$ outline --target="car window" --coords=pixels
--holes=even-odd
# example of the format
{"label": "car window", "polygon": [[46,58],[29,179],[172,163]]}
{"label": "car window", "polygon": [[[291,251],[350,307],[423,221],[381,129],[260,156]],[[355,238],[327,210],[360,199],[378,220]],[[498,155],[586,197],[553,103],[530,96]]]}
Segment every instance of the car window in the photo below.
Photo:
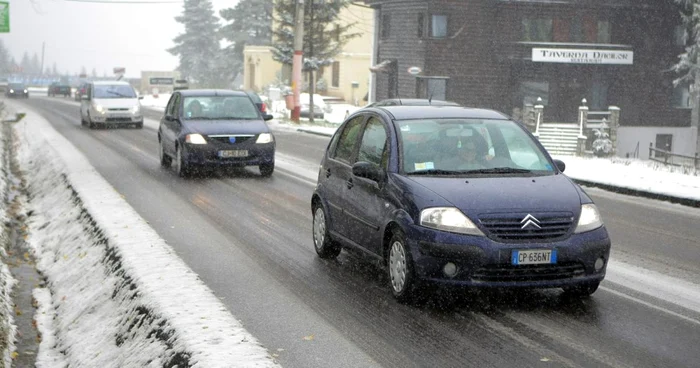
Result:
{"label": "car window", "polygon": [[358,155],[357,161],[362,161],[369,162],[381,167],[386,167],[387,159],[387,149],[386,145],[388,136],[385,128],[380,119],[375,117],[371,117],[368,122],[363,133],[362,139]]}
{"label": "car window", "polygon": [[93,85],[94,90],[93,95],[94,98],[103,99],[136,98],[137,97],[133,88],[129,85],[124,85],[116,84],[114,85]]}
{"label": "car window", "polygon": [[184,98],[185,119],[223,120],[243,120],[260,119],[258,110],[248,96],[232,96],[193,96]]}
{"label": "car window", "polygon": [[176,98],[174,102],[173,109],[173,116],[179,117],[181,112],[181,104],[182,98],[180,94],[176,94],[175,97]]}
{"label": "car window", "polygon": [[527,170],[545,175],[552,174],[554,169],[542,151],[533,140],[516,122],[504,120],[459,119],[432,119],[428,120],[410,120],[398,121],[402,146],[403,169],[408,174],[429,170],[438,170],[462,173],[474,170],[490,169],[494,168],[503,169]]}
{"label": "car window", "polygon": [[339,139],[334,156],[332,156],[336,159],[347,163],[351,163],[352,156],[358,137],[362,123],[364,120],[365,116],[361,115],[354,118],[347,123],[344,128]]}

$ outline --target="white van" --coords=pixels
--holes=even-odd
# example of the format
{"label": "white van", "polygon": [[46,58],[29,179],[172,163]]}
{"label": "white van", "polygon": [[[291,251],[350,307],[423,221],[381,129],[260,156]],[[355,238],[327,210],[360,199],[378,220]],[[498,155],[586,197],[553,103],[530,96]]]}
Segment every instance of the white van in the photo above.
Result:
{"label": "white van", "polygon": [[134,125],[139,129],[143,127],[143,116],[139,99],[133,87],[129,83],[122,81],[94,81],[87,84],[87,89],[81,100],[81,106],[80,111],[82,124],[92,128],[102,125],[106,125],[110,124],[117,125]]}

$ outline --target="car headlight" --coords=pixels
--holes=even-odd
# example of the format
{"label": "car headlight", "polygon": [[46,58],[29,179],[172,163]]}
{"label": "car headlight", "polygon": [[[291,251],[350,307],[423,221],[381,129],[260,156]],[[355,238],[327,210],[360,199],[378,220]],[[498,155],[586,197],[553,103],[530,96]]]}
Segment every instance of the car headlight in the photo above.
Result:
{"label": "car headlight", "polygon": [[426,227],[446,231],[464,234],[481,236],[483,234],[471,220],[458,209],[453,207],[436,207],[434,208],[428,208],[421,211],[420,218],[420,225]]}
{"label": "car headlight", "polygon": [[28,93],[28,90],[26,89],[25,88],[24,93]]}
{"label": "car headlight", "polygon": [[189,134],[185,136],[185,141],[186,143],[195,144],[207,144],[206,140],[205,139],[202,135],[198,134]]}
{"label": "car headlight", "polygon": [[258,137],[256,141],[257,144],[271,143],[273,141],[273,137],[271,133],[261,133]]}
{"label": "car headlight", "polygon": [[582,204],[581,214],[576,228],[574,233],[580,233],[593,230],[598,228],[603,225],[601,217],[599,212],[597,208],[594,204]]}
{"label": "car headlight", "polygon": [[136,105],[134,106],[130,109],[132,114],[136,114],[140,113],[140,105]]}
{"label": "car headlight", "polygon": [[103,106],[99,104],[94,104],[93,107],[93,109],[97,112],[101,114],[105,112],[105,110]]}
{"label": "car headlight", "polygon": [[12,89],[10,89],[10,93],[14,93],[14,90]]}

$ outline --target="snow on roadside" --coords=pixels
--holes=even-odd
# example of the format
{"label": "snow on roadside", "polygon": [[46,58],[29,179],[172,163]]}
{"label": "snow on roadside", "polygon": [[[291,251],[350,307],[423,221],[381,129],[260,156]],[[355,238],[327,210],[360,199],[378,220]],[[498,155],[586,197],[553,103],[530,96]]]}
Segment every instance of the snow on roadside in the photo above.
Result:
{"label": "snow on roadside", "polygon": [[150,108],[162,111],[164,111],[170,98],[171,94],[167,93],[162,94],[158,94],[158,98],[151,94],[143,95],[143,99],[141,101],[141,106]]}
{"label": "snow on roadside", "polygon": [[683,174],[682,169],[670,167],[648,161],[623,159],[619,158],[587,158],[568,156],[557,156],[556,158],[565,162],[566,166],[565,174],[574,179],[618,187],[681,198],[700,200],[700,175]]}
{"label": "snow on roadside", "polygon": [[27,179],[31,201],[27,204],[29,235],[27,242],[35,254],[37,266],[46,278],[51,294],[50,305],[39,306],[42,311],[56,311],[52,323],[38,315],[44,333],[55,338],[55,344],[42,344],[37,359],[37,367],[86,366],[94,367],[155,366],[174,366],[214,367],[251,366],[272,367],[277,366],[266,350],[242,326],[213,294],[157,234],[89,164],[86,158],[36,113],[27,110],[27,116],[15,127],[20,143],[19,160]]}
{"label": "snow on roadside", "polygon": [[[0,366],[10,367],[12,359],[12,354],[15,350],[14,342],[16,331],[16,327],[14,323],[11,293],[16,281],[12,276],[6,262],[8,257],[4,244],[8,244],[9,230],[5,225],[7,221],[5,201],[0,201],[0,312]],[[5,144],[4,127],[0,127],[0,150],[3,154],[0,163],[0,192],[4,199],[8,189],[9,163],[9,159],[4,155],[5,149]],[[5,107],[0,113],[0,121],[8,115]]]}

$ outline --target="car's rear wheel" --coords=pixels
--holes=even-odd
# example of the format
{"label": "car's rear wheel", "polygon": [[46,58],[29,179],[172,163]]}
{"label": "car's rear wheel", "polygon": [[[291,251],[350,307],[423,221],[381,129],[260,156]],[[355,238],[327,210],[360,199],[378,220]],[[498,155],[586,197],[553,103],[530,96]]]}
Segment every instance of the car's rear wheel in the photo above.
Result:
{"label": "car's rear wheel", "polygon": [[324,208],[320,203],[316,203],[313,208],[313,239],[316,252],[320,258],[327,259],[334,259],[341,253],[341,246],[331,239],[327,224],[327,217]]}
{"label": "car's rear wheel", "polygon": [[269,177],[273,174],[274,170],[274,162],[271,162],[273,163],[259,165],[259,169],[262,177]]}
{"label": "car's rear wheel", "polygon": [[411,302],[416,298],[418,282],[414,272],[414,267],[412,258],[410,252],[407,247],[404,234],[400,231],[395,231],[390,241],[388,259],[387,263],[388,267],[389,278],[390,284],[394,298],[403,303]]}
{"label": "car's rear wheel", "polygon": [[181,147],[180,145],[177,145],[176,150],[176,157],[175,170],[178,175],[183,178],[189,177],[191,173],[191,169],[184,159]]}
{"label": "car's rear wheel", "polygon": [[160,162],[161,166],[167,168],[171,167],[172,163],[172,158],[166,154],[164,149],[162,140],[160,140],[159,143],[159,150]]}
{"label": "car's rear wheel", "polygon": [[137,129],[142,129],[143,127],[143,121],[141,121],[137,123],[136,122],[135,127]]}
{"label": "car's rear wheel", "polygon": [[594,282],[570,287],[564,287],[564,292],[565,296],[573,297],[578,298],[586,298],[593,294],[597,290],[599,286],[599,282]]}

